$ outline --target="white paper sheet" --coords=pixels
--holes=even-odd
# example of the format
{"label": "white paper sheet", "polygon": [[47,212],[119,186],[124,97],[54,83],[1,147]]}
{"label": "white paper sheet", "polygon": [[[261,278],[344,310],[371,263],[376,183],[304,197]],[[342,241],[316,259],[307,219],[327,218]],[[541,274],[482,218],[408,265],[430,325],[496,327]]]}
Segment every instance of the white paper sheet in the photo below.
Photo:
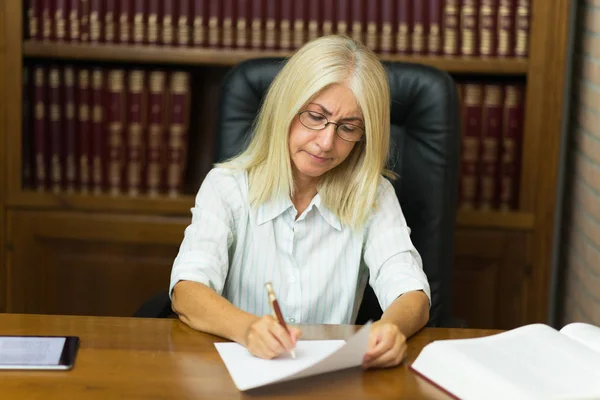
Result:
{"label": "white paper sheet", "polygon": [[366,353],[371,322],[369,322],[347,341],[341,340],[301,340],[297,342],[295,351],[296,355],[295,360],[287,353],[277,358],[269,360],[261,359],[252,355],[246,348],[237,343],[227,342],[214,343],[216,348],[225,364],[237,388],[243,391],[271,384],[353,367],[361,365],[365,353]]}

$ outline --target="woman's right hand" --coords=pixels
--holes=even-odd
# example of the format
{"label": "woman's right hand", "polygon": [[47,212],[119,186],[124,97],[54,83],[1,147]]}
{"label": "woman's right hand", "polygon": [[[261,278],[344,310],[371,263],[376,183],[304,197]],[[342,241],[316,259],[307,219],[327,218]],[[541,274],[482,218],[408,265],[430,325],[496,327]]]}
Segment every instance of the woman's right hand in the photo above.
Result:
{"label": "woman's right hand", "polygon": [[271,359],[291,350],[295,348],[296,342],[301,334],[301,330],[294,327],[288,326],[289,332],[274,318],[270,315],[265,315],[251,323],[246,332],[245,339],[248,350],[255,356],[266,359]]}

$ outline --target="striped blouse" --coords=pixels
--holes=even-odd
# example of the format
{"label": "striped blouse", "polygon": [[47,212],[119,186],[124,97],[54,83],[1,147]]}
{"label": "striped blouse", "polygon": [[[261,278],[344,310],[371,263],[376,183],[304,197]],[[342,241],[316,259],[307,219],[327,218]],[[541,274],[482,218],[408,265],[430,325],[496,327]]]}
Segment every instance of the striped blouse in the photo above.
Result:
{"label": "striped blouse", "polygon": [[320,194],[316,194],[305,211],[296,219],[297,212],[290,198],[273,199],[257,207],[251,207],[248,198],[248,177],[246,172],[214,168],[205,178],[196,197],[191,223],[186,229],[182,243],[172,268],[169,294],[177,282],[183,280],[195,281],[207,285],[242,310],[260,316],[271,313],[264,284],[271,280],[284,316],[289,323],[354,324],[367,280],[371,283],[383,311],[399,296],[407,291],[422,290],[431,299],[429,283],[423,271],[421,258],[410,240],[410,229],[407,225],[391,183],[382,177],[377,192],[377,208],[373,211],[364,227],[356,231],[346,226],[321,202]]}

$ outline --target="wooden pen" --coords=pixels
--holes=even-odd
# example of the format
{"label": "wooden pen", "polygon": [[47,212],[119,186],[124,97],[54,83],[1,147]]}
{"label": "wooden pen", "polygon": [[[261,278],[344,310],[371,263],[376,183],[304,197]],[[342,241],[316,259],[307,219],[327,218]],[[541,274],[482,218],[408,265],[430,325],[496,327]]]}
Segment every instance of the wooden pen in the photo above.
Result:
{"label": "wooden pen", "polygon": [[[268,293],[268,297],[271,308],[275,315],[278,321],[287,332],[291,334],[285,322],[281,311],[276,297],[271,282],[266,282],[265,287]],[[292,358],[296,358],[295,352],[293,349],[289,351]]]}

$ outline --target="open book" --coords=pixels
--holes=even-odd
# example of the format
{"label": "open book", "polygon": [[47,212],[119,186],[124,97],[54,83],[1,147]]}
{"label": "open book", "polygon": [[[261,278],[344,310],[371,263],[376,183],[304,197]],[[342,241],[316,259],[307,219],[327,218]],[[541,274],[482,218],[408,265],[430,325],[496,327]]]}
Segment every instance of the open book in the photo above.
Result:
{"label": "open book", "polygon": [[410,368],[422,376],[456,397],[466,399],[600,399],[600,328],[584,323],[571,323],[558,331],[544,324],[532,324],[490,336],[479,338],[436,341],[425,346]]}

